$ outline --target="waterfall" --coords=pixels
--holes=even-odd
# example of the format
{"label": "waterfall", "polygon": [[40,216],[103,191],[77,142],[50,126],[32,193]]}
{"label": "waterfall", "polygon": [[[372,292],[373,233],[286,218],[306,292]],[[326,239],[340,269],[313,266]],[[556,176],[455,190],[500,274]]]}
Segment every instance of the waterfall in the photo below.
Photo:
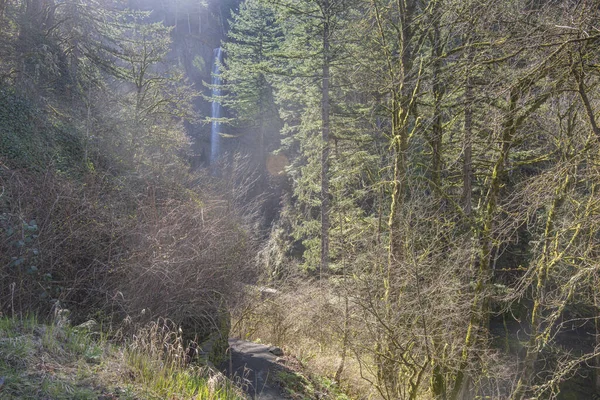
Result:
{"label": "waterfall", "polygon": [[218,100],[221,95],[221,86],[222,82],[219,69],[222,59],[222,47],[214,49],[214,60],[212,70],[212,105],[211,120],[212,118],[211,127],[211,145],[210,164],[212,165],[219,159],[220,145],[220,134],[219,136],[220,123],[216,120],[221,117],[221,105]]}

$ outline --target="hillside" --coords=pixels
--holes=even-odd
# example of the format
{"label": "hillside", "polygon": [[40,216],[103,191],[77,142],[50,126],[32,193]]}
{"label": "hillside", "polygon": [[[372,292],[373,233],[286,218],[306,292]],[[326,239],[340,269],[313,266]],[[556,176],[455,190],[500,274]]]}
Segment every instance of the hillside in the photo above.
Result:
{"label": "hillside", "polygon": [[[408,400],[543,399],[592,399],[600,395],[600,125],[599,8],[596,0],[0,0],[0,314],[6,329],[0,338],[2,390],[14,397],[109,396],[158,397],[202,398],[216,367],[230,372],[222,390],[257,398],[261,383],[270,397]],[[55,360],[57,373],[33,373],[43,359]],[[93,320],[102,328],[92,335],[75,332],[77,326]],[[109,379],[112,363],[135,375]],[[269,353],[271,345],[285,350],[283,358]],[[72,379],[60,370],[78,372],[82,379]],[[94,365],[96,350],[107,360]],[[164,367],[147,370],[158,359]],[[60,318],[68,310],[69,325]]]}
{"label": "hillside", "polygon": [[4,317],[0,318],[0,397],[7,399],[95,399],[103,400],[120,399],[165,399],[169,398],[188,399],[196,398],[210,400],[240,400],[244,398],[240,390],[222,376],[203,368],[186,365],[184,352],[177,347],[183,343],[177,332],[162,332],[158,329],[148,329],[139,333],[133,341],[125,344],[109,341],[99,329],[101,327],[92,324],[76,327],[69,326],[64,313],[59,313],[52,324],[41,324],[32,316],[20,320]]}

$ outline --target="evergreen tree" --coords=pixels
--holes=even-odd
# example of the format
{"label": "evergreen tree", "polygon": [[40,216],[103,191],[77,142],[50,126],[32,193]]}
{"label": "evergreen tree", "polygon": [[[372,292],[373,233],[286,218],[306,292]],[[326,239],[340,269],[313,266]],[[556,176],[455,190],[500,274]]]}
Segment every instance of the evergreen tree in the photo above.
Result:
{"label": "evergreen tree", "polygon": [[256,150],[256,155],[262,170],[262,175],[266,175],[265,164],[269,153],[278,148],[278,138],[271,134],[274,126],[274,121],[278,118],[273,99],[272,86],[269,80],[276,69],[277,52],[281,41],[281,31],[276,20],[274,11],[270,6],[259,0],[250,0],[241,4],[238,12],[232,12],[232,19],[229,23],[230,29],[228,34],[229,40],[224,45],[227,57],[226,64],[222,75],[226,82],[225,89],[229,92],[229,96],[223,103],[235,116],[234,123],[237,128],[250,133],[251,141],[256,144],[250,148]]}
{"label": "evergreen tree", "polygon": [[[330,232],[334,230],[331,226],[332,196],[330,184],[332,159],[331,155],[333,120],[332,94],[335,90],[335,64],[347,56],[343,39],[348,20],[353,10],[352,1],[333,1],[308,1],[289,3],[277,3],[277,14],[282,26],[284,37],[282,48],[282,72],[275,78],[276,97],[284,123],[284,146],[298,155],[292,160],[292,175],[295,181],[294,189],[296,197],[302,206],[294,234],[296,238],[302,240],[307,249],[304,254],[306,265],[311,268],[318,266],[322,274],[330,271]],[[320,217],[316,219],[317,211]]]}

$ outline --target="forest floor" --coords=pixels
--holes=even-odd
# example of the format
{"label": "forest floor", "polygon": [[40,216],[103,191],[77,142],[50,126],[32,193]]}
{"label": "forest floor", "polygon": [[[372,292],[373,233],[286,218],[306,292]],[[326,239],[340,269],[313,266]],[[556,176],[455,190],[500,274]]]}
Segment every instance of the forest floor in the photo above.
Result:
{"label": "forest floor", "polygon": [[321,399],[326,400],[349,400],[329,379],[308,373],[306,367],[293,356],[278,356],[270,352],[277,349],[257,343],[234,339],[230,340],[230,358],[221,369],[231,380],[207,368],[198,366],[179,366],[154,357],[144,348],[132,344],[113,343],[100,332],[87,327],[72,327],[62,321],[46,324],[38,322],[34,317],[18,318],[9,318],[0,316],[0,399],[89,400],[195,399],[210,400],[278,400],[282,399],[299,400]]}
{"label": "forest floor", "polygon": [[239,389],[228,381],[219,379],[217,374],[211,374],[209,370],[197,367],[180,367],[151,356],[150,352],[137,350],[119,343],[113,343],[103,338],[101,333],[86,330],[60,323],[42,324],[32,317],[20,318],[8,318],[0,316],[0,399],[83,400],[201,399],[206,400],[241,400],[245,398]]}

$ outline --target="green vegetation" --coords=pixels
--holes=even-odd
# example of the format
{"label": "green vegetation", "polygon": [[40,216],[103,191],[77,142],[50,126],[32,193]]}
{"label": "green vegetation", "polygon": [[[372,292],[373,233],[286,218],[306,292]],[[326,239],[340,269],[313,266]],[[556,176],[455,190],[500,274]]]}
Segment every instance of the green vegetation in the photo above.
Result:
{"label": "green vegetation", "polygon": [[[182,399],[232,400],[243,398],[239,390],[226,380],[203,368],[186,366],[173,360],[174,354],[170,353],[168,358],[140,350],[139,338],[125,344],[119,344],[109,341],[105,335],[97,332],[91,332],[84,328],[71,327],[59,318],[52,324],[41,324],[33,316],[21,319],[1,317],[0,322],[0,376],[5,380],[0,390],[3,399],[51,398],[56,399],[134,399],[138,398],[153,399],[175,398]],[[155,335],[153,346],[160,346]]]}
{"label": "green vegetation", "polygon": [[[279,287],[279,294],[236,312],[238,333],[286,346],[299,355],[307,355],[312,369],[339,381],[358,397],[371,395],[389,399],[555,398],[568,391],[577,374],[587,376],[584,399],[600,391],[598,339],[598,234],[597,215],[598,109],[597,33],[591,21],[598,18],[598,7],[564,1],[310,0],[273,2],[248,0],[230,22],[231,53],[225,61],[227,71],[239,71],[260,43],[268,43],[270,49],[254,67],[254,76],[240,74],[230,79],[233,86],[259,88],[253,77],[260,72],[275,95],[273,100],[283,124],[281,144],[273,153],[285,154],[290,187],[282,198],[282,209],[262,253],[267,284]],[[258,15],[271,22],[260,42],[251,28],[265,22]],[[247,109],[232,100],[233,114],[244,119]],[[568,310],[579,303],[591,307],[574,317]],[[244,100],[234,87],[232,97]]]}
{"label": "green vegetation", "polygon": [[[277,378],[295,398],[345,397],[381,399],[435,400],[592,398],[600,394],[600,127],[599,10],[597,1],[539,0],[150,0],[127,2],[116,0],[0,0],[0,285],[2,396],[61,398],[107,396],[146,398],[237,396],[229,382],[206,376],[203,365],[223,361],[230,334],[281,346],[301,360],[303,366],[282,371]],[[93,318],[101,322],[103,334],[87,333],[72,327]],[[224,83],[218,89],[208,83],[216,67]],[[223,113],[211,115],[211,102],[221,103]],[[223,61],[212,60],[216,47],[223,47]]]}
{"label": "green vegetation", "polygon": [[[154,20],[150,11],[125,9],[119,2],[34,1],[0,1],[0,313],[3,317],[2,350],[2,398],[99,398],[240,398],[240,394],[225,378],[214,375],[203,364],[224,358],[229,332],[228,302],[235,298],[241,278],[252,273],[254,266],[249,263],[255,242],[253,205],[244,198],[247,189],[237,180],[244,168],[234,166],[217,179],[204,171],[189,170],[189,139],[184,125],[198,122],[193,108],[200,95],[184,77],[182,66],[168,57],[172,47],[172,28]],[[156,355],[151,349],[166,344],[151,336],[142,347],[140,339],[153,323],[175,336],[180,346]],[[94,318],[104,327],[103,337],[84,334],[66,324],[67,319],[76,325]],[[69,309],[69,316],[61,315],[60,323],[55,321],[58,308]],[[39,316],[40,324],[26,318],[27,314]],[[200,351],[207,352],[205,360],[196,356]],[[207,340],[215,343],[207,351]]]}
{"label": "green vegetation", "polygon": [[317,398],[325,398],[335,400],[349,400],[349,398],[337,388],[334,382],[326,378],[316,376],[308,378],[300,372],[296,372],[278,371],[276,378],[277,382],[282,386],[290,398],[296,400],[305,400]]}
{"label": "green vegetation", "polygon": [[81,137],[74,126],[70,126],[55,118],[49,118],[37,107],[24,97],[19,95],[12,89],[0,89],[0,124],[3,130],[3,134],[0,138],[0,154],[9,164],[19,168],[28,168],[39,171],[43,170],[47,165],[51,164],[61,171],[81,173],[86,166],[83,163],[84,145]]}

